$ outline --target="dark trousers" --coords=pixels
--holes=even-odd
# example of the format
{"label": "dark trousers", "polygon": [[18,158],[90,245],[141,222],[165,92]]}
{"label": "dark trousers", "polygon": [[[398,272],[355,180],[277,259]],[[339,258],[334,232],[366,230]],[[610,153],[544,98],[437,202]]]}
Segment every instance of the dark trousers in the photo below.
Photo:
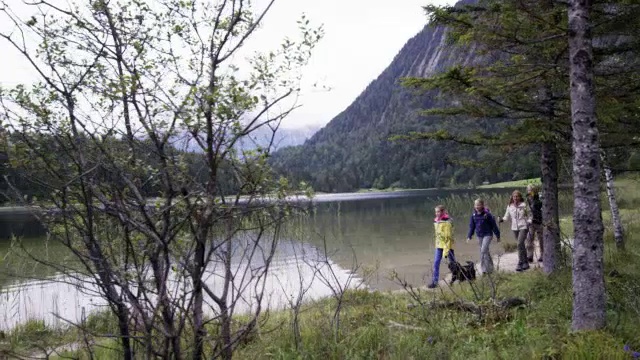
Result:
{"label": "dark trousers", "polygon": [[528,231],[527,228],[523,230],[517,230],[513,231],[518,245],[518,256],[519,264],[528,266],[526,243]]}
{"label": "dark trousers", "polygon": [[[441,248],[436,248],[435,253],[435,254],[432,283],[437,284],[439,280],[440,265],[443,257],[443,249]],[[455,262],[455,258],[454,251],[455,250],[451,249],[447,257],[448,257],[449,262]]]}
{"label": "dark trousers", "polygon": [[543,256],[544,245],[543,242],[543,224],[530,224],[529,227],[527,242],[527,256],[532,259],[534,258],[535,248],[535,239],[536,237],[539,243],[540,253],[539,258],[541,259]]}

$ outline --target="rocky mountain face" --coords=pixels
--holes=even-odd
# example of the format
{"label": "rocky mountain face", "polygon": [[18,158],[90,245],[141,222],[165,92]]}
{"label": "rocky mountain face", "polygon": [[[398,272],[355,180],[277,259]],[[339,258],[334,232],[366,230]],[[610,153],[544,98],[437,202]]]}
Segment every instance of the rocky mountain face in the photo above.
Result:
{"label": "rocky mountain face", "polygon": [[[440,129],[482,129],[490,132],[492,128],[506,125],[501,121],[481,121],[466,119],[455,120],[429,116],[421,116],[421,110],[440,106],[452,100],[440,98],[437,93],[416,94],[402,86],[400,82],[403,77],[427,77],[457,64],[468,64],[481,60],[473,47],[454,47],[449,44],[445,28],[426,26],[422,31],[408,41],[387,68],[356,98],[354,102],[302,145],[283,149],[273,154],[272,163],[277,171],[295,180],[310,182],[316,190],[334,192],[374,187],[381,188],[392,186],[412,188],[426,188],[462,184],[509,180],[515,177],[530,176],[536,174],[537,160],[533,155],[523,156],[516,162],[491,154],[486,150],[444,142],[422,141],[416,142],[390,141],[389,137],[395,134],[405,134],[411,131],[434,131]],[[460,161],[477,160],[481,159],[488,164],[477,163],[477,168],[459,166]]]}

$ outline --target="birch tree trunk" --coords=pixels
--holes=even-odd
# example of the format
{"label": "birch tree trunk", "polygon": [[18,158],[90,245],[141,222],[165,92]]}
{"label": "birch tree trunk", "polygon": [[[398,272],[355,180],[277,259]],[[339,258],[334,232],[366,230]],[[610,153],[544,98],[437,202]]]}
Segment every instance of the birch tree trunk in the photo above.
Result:
{"label": "birch tree trunk", "polygon": [[590,330],[603,328],[605,324],[605,291],[603,269],[603,228],[599,193],[600,189],[600,172],[599,139],[595,109],[595,101],[593,75],[593,55],[590,13],[592,0],[570,0],[568,13],[569,25],[570,81],[573,143],[574,211],[573,215],[574,233],[573,270],[573,303],[572,326],[573,330]]}
{"label": "birch tree trunk", "polygon": [[614,228],[614,237],[617,249],[624,250],[624,228],[623,228],[617,203],[612,172],[606,157],[606,153],[602,149],[601,156],[606,184],[607,196],[611,212],[611,215]]}
{"label": "birch tree trunk", "polygon": [[543,270],[546,274],[550,274],[559,268],[560,235],[559,230],[558,177],[558,152],[556,146],[553,142],[544,142],[541,147],[541,160],[542,190],[544,195],[542,207],[543,223]]}

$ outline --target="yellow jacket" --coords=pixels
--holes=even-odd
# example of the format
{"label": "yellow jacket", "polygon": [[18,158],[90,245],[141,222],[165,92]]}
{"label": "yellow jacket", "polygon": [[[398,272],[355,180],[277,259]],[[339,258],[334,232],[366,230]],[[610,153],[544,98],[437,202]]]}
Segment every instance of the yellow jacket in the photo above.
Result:
{"label": "yellow jacket", "polygon": [[453,248],[454,243],[453,232],[453,226],[448,216],[443,218],[437,219],[434,221],[435,231],[435,248],[443,248],[443,255],[444,257],[448,256],[449,251]]}

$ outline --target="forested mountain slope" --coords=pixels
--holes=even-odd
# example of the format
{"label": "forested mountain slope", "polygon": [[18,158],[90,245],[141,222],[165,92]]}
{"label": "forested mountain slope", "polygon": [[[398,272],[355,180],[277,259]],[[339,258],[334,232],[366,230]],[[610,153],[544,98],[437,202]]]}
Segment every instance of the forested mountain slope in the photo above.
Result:
{"label": "forested mountain slope", "polygon": [[[391,63],[355,100],[352,104],[302,145],[279,150],[272,156],[272,163],[277,171],[297,181],[308,181],[319,191],[348,191],[360,188],[396,186],[414,188],[425,188],[457,184],[480,183],[485,180],[501,181],[538,175],[537,149],[520,150],[516,153],[498,153],[490,150],[444,142],[425,141],[413,142],[388,140],[391,135],[417,131],[432,131],[443,129],[460,132],[484,131],[490,133],[495,129],[509,124],[504,120],[493,120],[481,121],[466,119],[453,120],[430,116],[421,116],[420,110],[445,105],[450,99],[439,98],[437,93],[415,95],[401,85],[400,80],[404,77],[424,77],[436,73],[456,64],[467,64],[482,60],[476,54],[473,47],[457,48],[448,44],[445,28],[426,26],[422,31],[408,41]],[[467,164],[470,159],[477,167],[462,166],[461,162]]]}

